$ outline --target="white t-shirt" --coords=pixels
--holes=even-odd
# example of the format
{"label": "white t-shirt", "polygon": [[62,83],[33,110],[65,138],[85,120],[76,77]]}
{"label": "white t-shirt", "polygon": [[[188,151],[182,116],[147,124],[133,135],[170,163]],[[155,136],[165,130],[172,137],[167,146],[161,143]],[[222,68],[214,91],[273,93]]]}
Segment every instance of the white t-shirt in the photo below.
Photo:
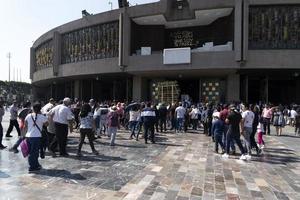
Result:
{"label": "white t-shirt", "polygon": [[[40,137],[42,136],[40,131],[41,129],[41,132],[42,130],[43,124],[48,121],[47,117],[41,114],[38,114],[36,119],[36,113],[31,113],[26,116],[25,121],[26,121],[28,125],[28,129],[26,135],[26,137]],[[34,121],[33,122],[32,118],[37,121],[35,126]],[[40,129],[40,130],[37,128],[36,125],[40,128]]]}
{"label": "white t-shirt", "polygon": [[74,117],[73,113],[72,113],[70,108],[62,104],[60,105],[58,105],[50,110],[48,114],[50,116],[54,114],[53,119],[53,121],[59,123],[68,125],[68,121],[73,119]]}
{"label": "white t-shirt", "polygon": [[248,111],[244,111],[242,114],[242,118],[244,119],[244,127],[252,128],[255,115],[254,114],[252,111],[246,110]]}
{"label": "white t-shirt", "polygon": [[198,114],[199,116],[200,112],[198,108],[193,108],[191,112],[190,113],[191,119],[198,119]]}
{"label": "white t-shirt", "polygon": [[138,111],[129,111],[129,121],[138,121],[139,115],[140,117],[140,112]]}
{"label": "white t-shirt", "polygon": [[185,112],[186,114],[186,109],[182,106],[178,106],[180,107],[177,107],[175,111],[177,114],[176,118],[177,116],[177,119],[182,118],[184,118]]}
{"label": "white t-shirt", "polygon": [[297,113],[293,108],[290,112],[290,118],[294,119],[297,115]]}

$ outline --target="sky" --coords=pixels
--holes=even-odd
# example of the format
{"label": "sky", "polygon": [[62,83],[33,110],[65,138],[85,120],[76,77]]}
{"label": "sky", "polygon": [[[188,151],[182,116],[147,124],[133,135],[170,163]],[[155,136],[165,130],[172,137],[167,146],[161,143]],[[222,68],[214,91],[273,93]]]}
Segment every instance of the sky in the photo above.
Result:
{"label": "sky", "polygon": [[[10,80],[13,81],[32,82],[29,77],[30,61],[30,48],[35,40],[40,36],[50,30],[56,27],[82,17],[81,10],[87,10],[90,14],[95,14],[110,10],[112,5],[108,2],[112,2],[113,10],[118,8],[118,0],[0,0],[0,24],[1,28],[0,35],[0,80],[9,80],[9,64],[8,53],[11,52],[10,67],[11,71]],[[129,0],[131,5],[141,4],[155,2],[160,0]]]}

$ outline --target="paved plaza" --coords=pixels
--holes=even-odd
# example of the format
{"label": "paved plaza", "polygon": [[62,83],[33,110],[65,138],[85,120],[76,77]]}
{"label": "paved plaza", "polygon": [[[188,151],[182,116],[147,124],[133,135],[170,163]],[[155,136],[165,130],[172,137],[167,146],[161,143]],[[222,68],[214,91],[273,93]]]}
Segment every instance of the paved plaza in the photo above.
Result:
{"label": "paved plaza", "polygon": [[[84,145],[83,152],[84,156],[80,158],[75,156],[79,133],[74,133],[70,135],[68,147],[70,154],[69,158],[47,156],[41,162],[43,168],[40,172],[33,174],[28,174],[27,160],[22,157],[21,153],[15,154],[5,149],[0,152],[0,200],[17,199],[102,199],[113,200],[122,199],[131,200],[135,199],[144,200],[161,200],[166,199],[170,200],[223,199],[291,199],[300,200],[300,151],[299,146],[300,138],[293,136],[292,128],[285,128],[285,136],[280,137],[272,136],[265,137],[266,147],[261,157],[253,156],[251,161],[239,161],[239,155],[232,156],[227,160],[222,159],[221,155],[213,153],[213,144],[210,138],[196,132],[175,134],[170,132],[157,135],[157,143],[145,145],[143,140],[137,141],[128,139],[129,133],[123,130],[119,131],[115,146],[110,148],[108,138],[96,139],[96,148],[101,154],[97,156],[93,155],[88,144]],[[16,138],[17,133],[13,132],[14,139],[4,139],[4,144],[10,147]],[[4,134],[8,126],[7,112],[3,122]]]}

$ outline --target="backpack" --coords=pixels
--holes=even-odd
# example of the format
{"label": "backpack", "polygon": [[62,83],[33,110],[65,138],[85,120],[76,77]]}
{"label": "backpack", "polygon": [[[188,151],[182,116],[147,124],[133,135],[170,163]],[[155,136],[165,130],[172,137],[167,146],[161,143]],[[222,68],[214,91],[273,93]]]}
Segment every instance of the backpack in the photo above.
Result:
{"label": "backpack", "polygon": [[118,125],[118,113],[116,112],[114,112],[112,113],[111,114],[109,117],[110,125],[112,127],[117,127]]}

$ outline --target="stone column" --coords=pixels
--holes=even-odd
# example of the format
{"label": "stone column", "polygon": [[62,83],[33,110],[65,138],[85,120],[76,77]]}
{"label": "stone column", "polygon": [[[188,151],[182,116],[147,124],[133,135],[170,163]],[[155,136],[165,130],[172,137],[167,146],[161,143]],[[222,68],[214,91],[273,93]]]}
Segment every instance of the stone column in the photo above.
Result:
{"label": "stone column", "polygon": [[75,80],[74,83],[74,98],[78,98],[81,99],[81,94],[80,91],[81,93],[80,88],[80,80]]}
{"label": "stone column", "polygon": [[234,22],[234,42],[235,60],[237,61],[241,61],[242,59],[242,23],[243,13],[242,11],[243,7],[242,0],[235,0],[235,5]]}
{"label": "stone column", "polygon": [[30,49],[30,79],[33,79],[33,74],[35,71],[35,50],[32,46]]}
{"label": "stone column", "polygon": [[59,71],[59,67],[61,63],[61,34],[59,32],[55,31],[54,33],[53,40],[53,74],[54,76],[58,76]]}
{"label": "stone column", "polygon": [[147,80],[144,78],[140,76],[134,76],[133,79],[133,93],[132,91],[133,98],[132,96],[133,101],[141,101],[150,100],[148,99],[147,98],[147,92],[150,92],[147,89]]}
{"label": "stone column", "polygon": [[233,101],[239,101],[240,99],[240,75],[238,74],[229,74],[227,77],[227,100],[228,102]]}

